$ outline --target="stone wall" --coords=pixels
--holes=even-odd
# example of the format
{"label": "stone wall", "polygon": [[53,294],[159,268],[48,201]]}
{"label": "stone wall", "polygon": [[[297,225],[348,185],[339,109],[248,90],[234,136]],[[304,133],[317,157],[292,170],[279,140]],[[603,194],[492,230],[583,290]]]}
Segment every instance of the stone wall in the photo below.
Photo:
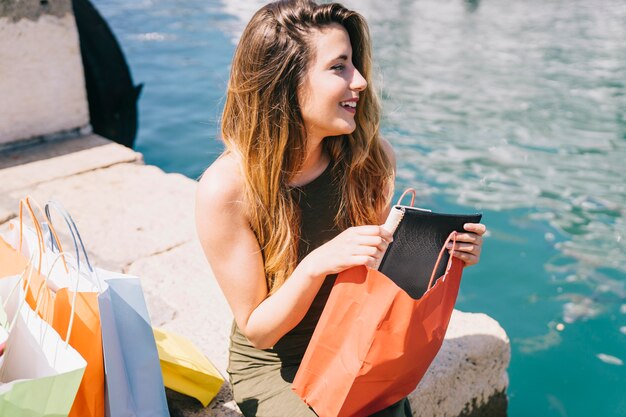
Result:
{"label": "stone wall", "polygon": [[27,141],[35,137],[54,135],[80,130],[89,130],[89,112],[78,35],[70,0],[1,0],[0,5],[0,148],[10,142]]}

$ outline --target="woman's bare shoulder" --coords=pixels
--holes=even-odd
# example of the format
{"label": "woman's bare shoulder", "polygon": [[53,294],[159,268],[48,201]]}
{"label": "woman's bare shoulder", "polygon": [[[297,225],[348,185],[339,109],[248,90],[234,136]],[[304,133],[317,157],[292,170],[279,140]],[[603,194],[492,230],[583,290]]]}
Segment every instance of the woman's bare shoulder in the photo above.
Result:
{"label": "woman's bare shoulder", "polygon": [[234,155],[230,153],[221,156],[204,171],[199,181],[196,193],[196,203],[197,207],[205,210],[218,209],[224,208],[224,206],[232,206],[233,203],[241,203],[243,198],[243,181],[238,161]]}

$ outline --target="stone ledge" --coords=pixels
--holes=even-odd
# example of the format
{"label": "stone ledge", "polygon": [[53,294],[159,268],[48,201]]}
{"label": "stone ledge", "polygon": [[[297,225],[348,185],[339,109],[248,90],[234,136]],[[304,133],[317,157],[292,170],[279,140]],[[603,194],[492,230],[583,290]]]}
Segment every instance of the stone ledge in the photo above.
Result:
{"label": "stone ledge", "polygon": [[[476,411],[496,401],[500,393],[504,392],[508,385],[507,369],[510,361],[510,344],[505,332],[495,320],[482,313],[468,313],[454,310],[444,342],[435,360],[414,392],[408,396],[415,416],[421,417],[442,416],[459,416]],[[499,407],[499,413],[487,414],[491,416],[506,416],[506,401],[503,408]]]}
{"label": "stone ledge", "polygon": [[[49,198],[60,201],[75,218],[94,263],[104,268],[120,271],[136,260],[165,251],[195,239],[193,216],[195,182],[181,175],[164,173],[156,167],[124,163],[46,182],[30,187],[16,189],[0,194],[0,214],[7,212],[17,213],[19,199],[29,194],[43,205]],[[64,164],[64,157],[37,162],[50,165],[46,169],[55,170],[55,160]],[[65,229],[59,219],[58,233],[64,235]],[[96,148],[90,158],[100,159]],[[3,169],[2,176],[11,181],[11,173],[6,177]]]}
{"label": "stone ledge", "polygon": [[13,190],[23,190],[38,184],[122,163],[142,163],[142,155],[130,149],[94,134],[76,138],[55,140],[9,150],[5,150],[0,153],[0,169],[3,175],[3,180],[0,184],[0,194],[6,193]]}

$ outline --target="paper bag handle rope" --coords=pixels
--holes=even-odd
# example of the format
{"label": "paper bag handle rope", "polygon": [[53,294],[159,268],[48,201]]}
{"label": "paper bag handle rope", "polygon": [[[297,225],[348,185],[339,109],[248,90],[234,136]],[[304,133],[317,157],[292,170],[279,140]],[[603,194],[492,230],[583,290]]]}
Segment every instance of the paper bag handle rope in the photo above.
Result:
{"label": "paper bag handle rope", "polygon": [[[76,268],[76,285],[73,292],[71,308],[70,319],[68,325],[68,329],[66,335],[65,342],[67,347],[69,342],[74,320],[76,300],[77,298],[80,279],[80,271]],[[59,252],[52,263],[47,274],[46,274],[44,278],[46,281],[46,288],[47,284],[48,277],[52,272],[56,264],[59,259],[64,259],[64,263],[67,258],[74,258],[70,253]],[[37,299],[35,312],[38,312],[39,308],[39,299]]]}
{"label": "paper bag handle rope", "polygon": [[[38,239],[39,252],[38,273],[41,273],[42,259],[45,248],[43,233],[41,229],[41,225],[35,214],[31,204],[31,200],[33,201],[35,206],[45,218],[44,212],[39,204],[29,196],[25,198],[20,200],[19,209],[19,238],[18,251],[21,253],[23,236],[23,206],[26,206],[36,231]],[[51,224],[48,224],[51,233],[57,240],[58,237],[54,228]],[[64,258],[63,262],[66,272],[69,272]],[[59,246],[59,251],[63,252],[62,248]]]}
{"label": "paper bag handle rope", "polygon": [[[20,286],[24,279],[24,275],[28,272],[28,277],[24,286],[29,287],[32,276],[32,272],[34,269],[32,263],[34,257],[34,253],[33,251],[24,271],[20,275],[20,279],[18,279],[16,283],[3,301],[2,308],[6,311],[8,303],[13,294]],[[14,325],[15,317],[10,324],[7,330],[10,332]],[[18,306],[18,312],[22,304],[22,300],[20,300],[20,304]]]}
{"label": "paper bag handle rope", "polygon": [[[62,204],[53,200],[49,200],[45,205],[45,214],[49,224],[53,224],[52,218],[50,212],[50,208],[52,208],[63,217],[72,237],[76,253],[77,268],[79,272],[81,271],[80,264],[80,252],[82,252],[91,280],[95,282],[101,292],[102,290],[101,284],[94,269],[91,264],[85,247],[77,227],[72,217]],[[55,234],[54,236],[50,236],[51,247],[54,249],[55,245],[62,251],[58,236]]]}
{"label": "paper bag handle rope", "polygon": [[[36,218],[32,209],[26,202],[24,199],[21,199],[19,203],[19,241],[17,251],[21,253],[22,249],[23,233],[23,207],[26,206],[34,225],[35,230],[37,235],[39,255],[38,268],[38,272],[41,272],[42,261],[43,255],[43,238],[40,226]],[[32,262],[33,257],[32,255],[29,262]]]}
{"label": "paper bag handle rope", "polygon": [[[28,207],[33,215],[34,215],[32,208],[31,199],[39,213],[45,218],[46,218],[44,211],[38,202],[28,195],[25,200]],[[58,236],[54,227],[51,223],[47,223],[51,233],[54,237],[54,238],[58,240]],[[59,251],[63,253],[63,250],[59,245]],[[66,266],[64,261],[65,268],[68,273],[68,270]],[[43,230],[41,236],[43,242]],[[33,221],[37,220],[35,217]],[[45,250],[45,244],[44,247]],[[40,225],[41,227],[41,222]]]}

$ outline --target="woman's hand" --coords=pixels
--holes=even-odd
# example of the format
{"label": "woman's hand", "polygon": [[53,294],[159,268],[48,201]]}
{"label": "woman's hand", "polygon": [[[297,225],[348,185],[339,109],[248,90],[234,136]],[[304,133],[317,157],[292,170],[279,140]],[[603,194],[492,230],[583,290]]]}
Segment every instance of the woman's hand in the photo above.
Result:
{"label": "woman's hand", "polygon": [[463,228],[469,233],[458,233],[456,247],[452,248],[453,245],[451,241],[447,247],[452,255],[460,259],[468,266],[477,264],[479,261],[482,248],[483,236],[486,231],[486,226],[479,223],[466,223]]}
{"label": "woman's hand", "polygon": [[335,274],[354,266],[363,265],[375,267],[383,256],[389,243],[393,240],[392,234],[381,226],[373,225],[350,227],[333,239],[317,248],[306,256],[302,262],[306,262],[310,276],[321,277],[331,274]]}

